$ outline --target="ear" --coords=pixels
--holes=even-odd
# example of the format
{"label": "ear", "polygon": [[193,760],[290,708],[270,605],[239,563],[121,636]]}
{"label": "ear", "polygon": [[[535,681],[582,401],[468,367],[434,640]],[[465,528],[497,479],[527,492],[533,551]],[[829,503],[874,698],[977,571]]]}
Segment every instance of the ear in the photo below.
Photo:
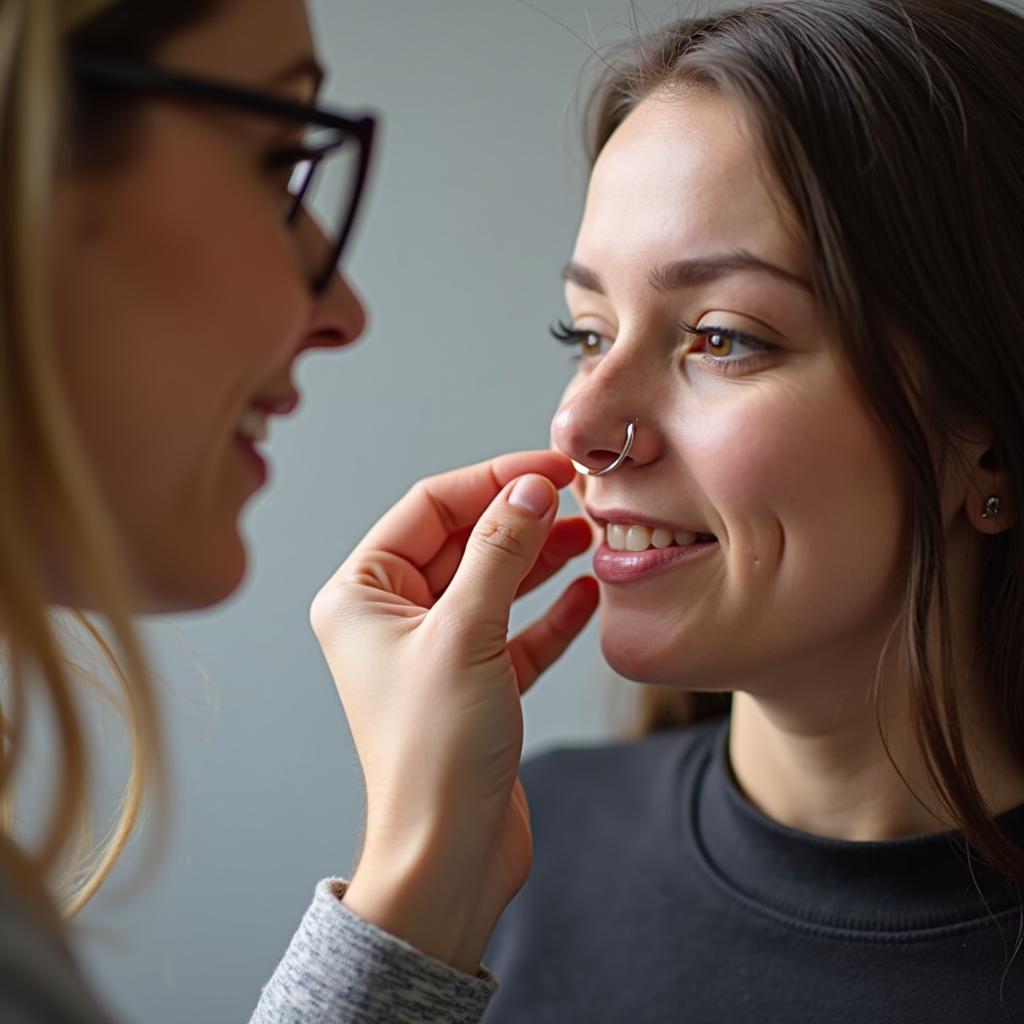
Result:
{"label": "ear", "polygon": [[1009,480],[998,451],[998,444],[990,438],[986,445],[969,445],[965,453],[971,462],[965,497],[965,512],[970,523],[980,532],[990,535],[1002,533],[1014,525],[1016,510],[1010,506]]}

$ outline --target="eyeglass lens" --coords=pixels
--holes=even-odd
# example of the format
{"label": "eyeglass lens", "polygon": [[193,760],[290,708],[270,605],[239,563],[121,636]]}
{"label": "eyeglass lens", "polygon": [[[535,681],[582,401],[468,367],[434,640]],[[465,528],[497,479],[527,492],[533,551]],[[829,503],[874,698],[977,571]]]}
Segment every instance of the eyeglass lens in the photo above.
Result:
{"label": "eyeglass lens", "polygon": [[343,135],[335,130],[312,127],[307,133],[301,148],[310,156],[296,161],[288,186],[289,196],[288,222],[294,223],[301,208],[314,219],[326,239],[322,259],[309,269],[316,284],[329,277],[336,265],[334,252],[353,215],[362,156],[362,147],[358,138]]}

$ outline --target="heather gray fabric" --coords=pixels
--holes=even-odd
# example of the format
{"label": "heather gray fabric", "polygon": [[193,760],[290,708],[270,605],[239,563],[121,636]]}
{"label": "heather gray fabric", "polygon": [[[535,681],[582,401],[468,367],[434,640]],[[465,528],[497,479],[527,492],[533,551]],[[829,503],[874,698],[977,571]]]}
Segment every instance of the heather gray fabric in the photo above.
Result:
{"label": "heather gray fabric", "polygon": [[499,983],[483,964],[475,978],[428,956],[408,943],[372,925],[350,911],[340,900],[348,886],[345,879],[325,879],[317,885],[314,897],[286,953],[265,989],[250,1024],[318,1024],[322,1022],[393,1022],[397,1024],[473,1024],[480,1020]]}
{"label": "heather gray fabric", "polygon": [[[313,898],[285,954],[263,992],[249,1024],[474,1024],[479,1021],[499,983],[484,965],[475,977],[454,969],[355,915],[341,902],[348,880],[327,878],[317,884]],[[6,884],[0,887],[0,1020],[5,1024],[113,1024],[94,999],[64,941],[42,929]]]}

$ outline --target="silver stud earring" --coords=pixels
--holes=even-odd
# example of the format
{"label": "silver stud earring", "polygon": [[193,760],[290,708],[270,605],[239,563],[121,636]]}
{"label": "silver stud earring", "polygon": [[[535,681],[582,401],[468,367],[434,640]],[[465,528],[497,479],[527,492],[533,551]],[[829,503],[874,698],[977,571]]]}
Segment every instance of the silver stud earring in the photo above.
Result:
{"label": "silver stud earring", "polygon": [[999,516],[1001,508],[1001,501],[998,496],[992,495],[985,502],[981,515],[982,519],[994,519]]}

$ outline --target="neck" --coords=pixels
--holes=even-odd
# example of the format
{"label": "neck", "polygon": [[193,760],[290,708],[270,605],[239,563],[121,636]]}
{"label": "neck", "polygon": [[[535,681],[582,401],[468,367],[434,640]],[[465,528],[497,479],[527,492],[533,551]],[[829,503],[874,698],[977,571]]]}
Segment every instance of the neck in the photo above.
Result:
{"label": "neck", "polygon": [[[915,737],[908,679],[892,623],[898,620],[898,593],[890,607],[840,642],[758,680],[757,687],[735,694],[728,753],[737,783],[756,807],[781,824],[816,835],[851,840],[885,840],[959,828],[931,779]],[[995,816],[1024,803],[1024,770],[1012,750],[972,658],[978,636],[977,597],[981,584],[981,542],[962,515],[947,537],[948,587],[952,615],[948,624],[930,623],[932,640],[943,629],[948,631],[953,664],[942,667],[958,685],[957,699],[968,760],[987,812]],[[930,655],[938,668],[936,643]]]}
{"label": "neck", "polygon": [[[830,658],[796,685],[790,674],[786,688],[735,694],[730,730],[729,755],[736,781],[752,803],[767,816],[793,829],[845,840],[886,840],[957,828],[929,776],[913,735],[905,682],[893,671],[881,673],[877,690],[885,699],[877,707],[870,682],[875,678],[878,661],[847,652],[845,658]],[[970,763],[990,814],[998,814],[1024,802],[1024,775],[996,726],[970,704],[963,719]],[[979,692],[979,687],[965,687],[965,692]]]}

